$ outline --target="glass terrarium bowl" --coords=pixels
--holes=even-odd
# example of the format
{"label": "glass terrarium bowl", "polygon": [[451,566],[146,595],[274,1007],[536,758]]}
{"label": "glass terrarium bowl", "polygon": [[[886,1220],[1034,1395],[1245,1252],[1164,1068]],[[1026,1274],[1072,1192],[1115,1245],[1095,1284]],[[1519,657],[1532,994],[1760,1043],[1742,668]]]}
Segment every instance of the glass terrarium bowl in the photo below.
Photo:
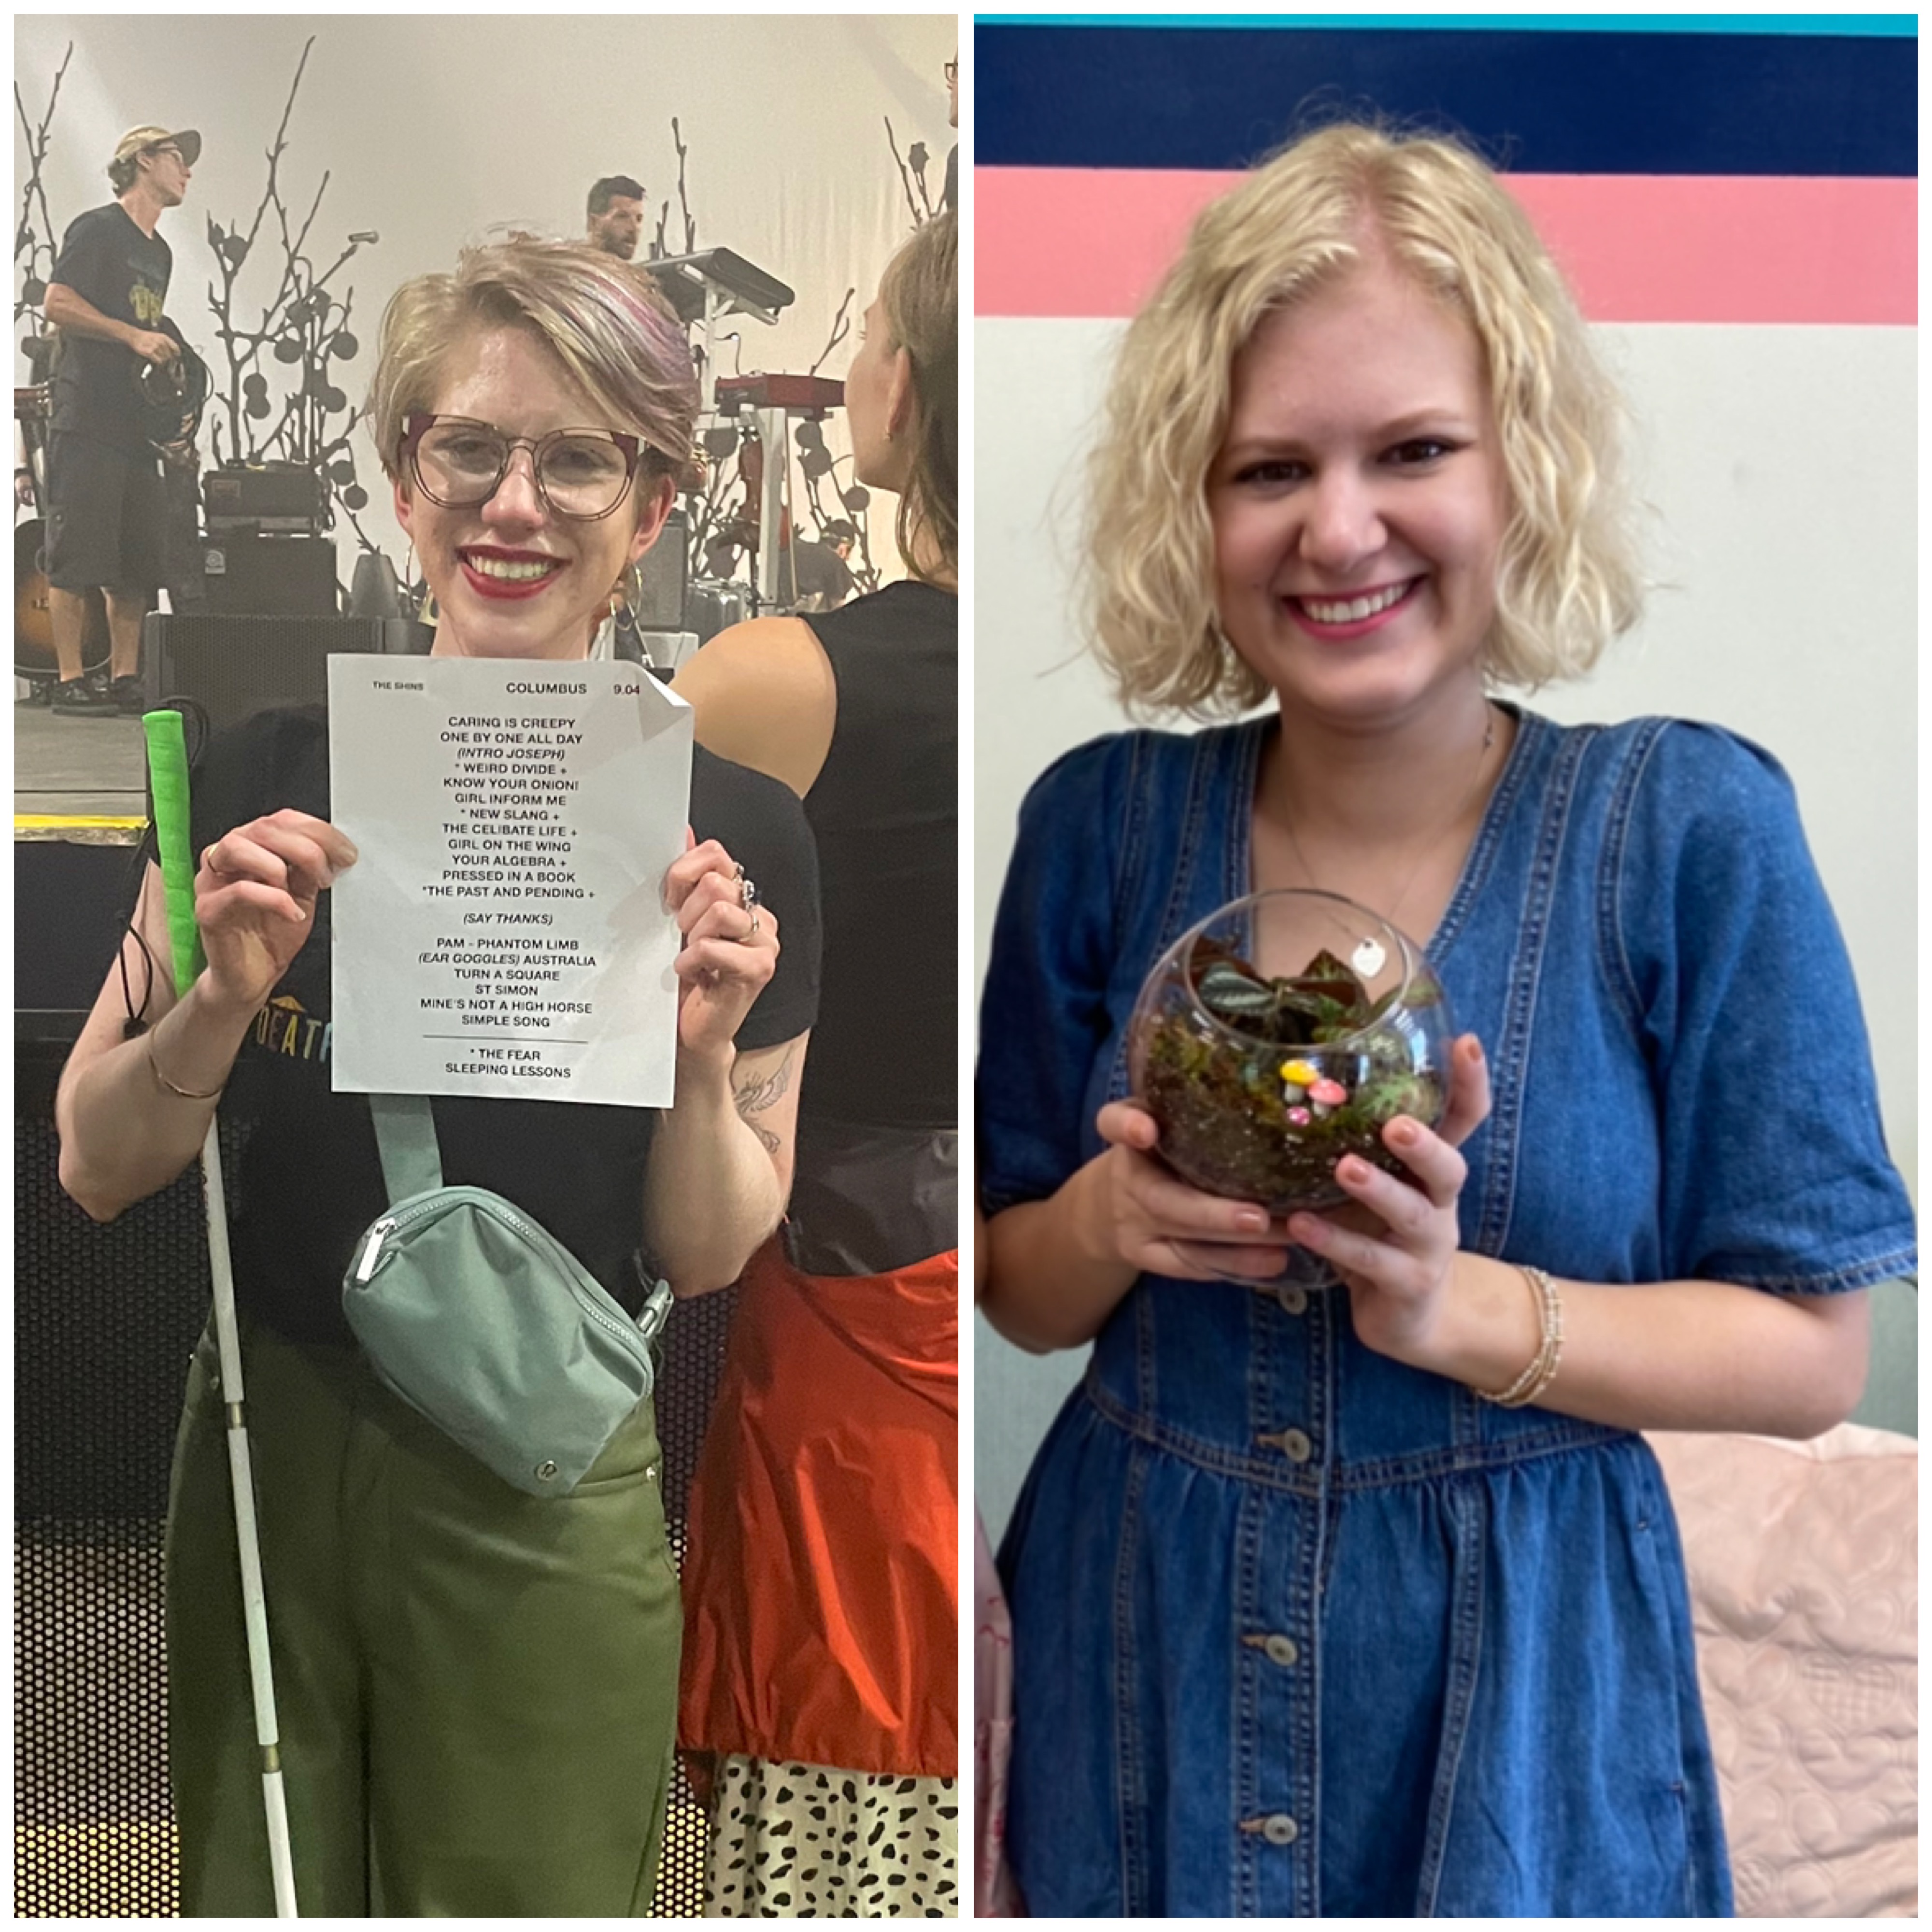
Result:
{"label": "glass terrarium bowl", "polygon": [[1434,1127],[1445,1112],[1452,1024],[1442,986],[1421,947],[1374,913],[1337,895],[1295,889],[1259,892],[1227,904],[1184,935],[1160,959],[1143,986],[1130,1026],[1130,1069],[1133,1096],[1159,1124],[1159,1154],[1183,1179],[1210,1193],[1260,1204],[1276,1216],[1333,1206],[1348,1198],[1334,1178],[1337,1162],[1350,1153],[1398,1175],[1408,1171],[1382,1143],[1382,1129],[1400,1114]]}

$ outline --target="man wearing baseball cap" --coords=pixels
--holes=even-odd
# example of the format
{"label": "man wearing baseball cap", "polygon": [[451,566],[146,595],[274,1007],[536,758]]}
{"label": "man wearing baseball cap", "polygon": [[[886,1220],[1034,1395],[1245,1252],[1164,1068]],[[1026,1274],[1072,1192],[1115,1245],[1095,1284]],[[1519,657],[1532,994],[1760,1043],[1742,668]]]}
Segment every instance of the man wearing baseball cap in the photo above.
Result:
{"label": "man wearing baseball cap", "polygon": [[[47,564],[51,615],[60,680],[50,701],[57,716],[114,716],[142,709],[138,670],[142,618],[162,577],[166,495],[156,451],[143,433],[136,380],[142,363],[164,363],[179,354],[176,341],[158,329],[171,273],[172,251],[156,232],[160,214],[183,201],[202,142],[199,133],[148,125],[132,129],[119,140],[106,172],[117,200],[79,216],[67,230],[46,292],[45,314],[59,332],[49,458]],[[112,646],[110,692],[98,694],[83,681],[82,661],[86,592],[98,589],[105,595]]]}

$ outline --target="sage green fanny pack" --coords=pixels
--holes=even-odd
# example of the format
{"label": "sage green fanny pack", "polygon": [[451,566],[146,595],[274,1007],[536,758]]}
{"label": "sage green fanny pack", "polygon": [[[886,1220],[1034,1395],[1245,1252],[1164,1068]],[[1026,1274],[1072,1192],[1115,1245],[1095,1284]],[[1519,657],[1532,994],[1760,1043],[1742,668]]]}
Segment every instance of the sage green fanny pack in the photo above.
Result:
{"label": "sage green fanny pack", "polygon": [[656,1370],[651,1344],[662,1328],[672,1300],[668,1282],[656,1282],[640,1316],[633,1319],[561,1243],[511,1202],[485,1189],[444,1186],[431,1106],[422,1096],[370,1096],[389,1209],[364,1232],[344,1281],[345,1316],[380,1380],[508,1483],[536,1497],[567,1496],[584,1478],[618,1428],[653,1389]]}

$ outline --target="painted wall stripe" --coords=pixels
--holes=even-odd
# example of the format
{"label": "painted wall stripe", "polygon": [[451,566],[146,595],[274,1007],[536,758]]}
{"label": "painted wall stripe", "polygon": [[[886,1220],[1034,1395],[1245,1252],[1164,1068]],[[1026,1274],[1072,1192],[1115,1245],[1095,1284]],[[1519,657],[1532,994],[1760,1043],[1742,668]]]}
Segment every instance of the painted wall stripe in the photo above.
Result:
{"label": "painted wall stripe", "polygon": [[[1916,322],[1916,184],[1913,181],[1520,176],[1506,180],[1569,274],[1588,316],[1600,322],[1910,326]],[[981,167],[975,171],[976,312],[982,316],[1123,317],[1134,313],[1178,250],[1194,214],[1240,177],[1223,172]]]}
{"label": "painted wall stripe", "polygon": [[1280,145],[1309,112],[1365,111],[1464,133],[1499,164],[1522,173],[1910,177],[1918,170],[1918,89],[1915,41],[1870,37],[1382,29],[1136,28],[981,26],[974,38],[974,154],[980,166],[1102,167],[1191,170],[1240,169]]}

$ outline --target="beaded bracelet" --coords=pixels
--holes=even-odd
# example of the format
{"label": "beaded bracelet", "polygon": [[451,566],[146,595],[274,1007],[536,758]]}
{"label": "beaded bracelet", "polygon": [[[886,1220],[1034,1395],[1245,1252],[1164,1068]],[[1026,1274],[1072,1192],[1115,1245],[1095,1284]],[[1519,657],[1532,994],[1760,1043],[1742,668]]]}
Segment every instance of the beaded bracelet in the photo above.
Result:
{"label": "beaded bracelet", "polygon": [[225,1081],[215,1089],[205,1093],[197,1093],[181,1088],[167,1078],[159,1067],[154,1049],[154,1033],[151,1030],[144,1035],[146,1059],[154,1077],[160,1088],[172,1096],[188,1100],[202,1102],[218,1100],[225,1089]]}
{"label": "beaded bracelet", "polygon": [[1528,1405],[1545,1393],[1556,1378],[1560,1361],[1563,1337],[1562,1310],[1560,1296],[1549,1274],[1540,1269],[1520,1264],[1520,1270],[1537,1297],[1541,1336],[1536,1354],[1523,1371],[1505,1390],[1493,1393],[1478,1389],[1473,1391],[1481,1400],[1504,1408],[1517,1408]]}

